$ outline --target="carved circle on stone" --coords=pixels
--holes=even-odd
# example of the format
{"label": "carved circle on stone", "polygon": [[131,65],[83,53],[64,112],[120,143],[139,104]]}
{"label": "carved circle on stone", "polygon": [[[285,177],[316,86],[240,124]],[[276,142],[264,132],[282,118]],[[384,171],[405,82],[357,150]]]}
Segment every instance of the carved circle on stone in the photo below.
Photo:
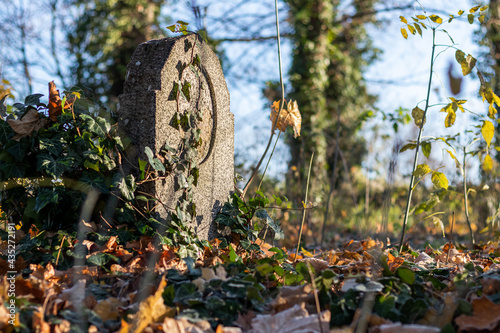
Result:
{"label": "carved circle on stone", "polygon": [[[178,100],[178,109],[181,114],[187,111],[191,111],[197,114],[201,114],[201,121],[197,119],[195,124],[190,124],[200,130],[201,143],[197,148],[198,153],[197,158],[198,164],[202,164],[207,160],[211,153],[213,148],[215,131],[216,131],[216,106],[212,83],[206,70],[201,66],[192,66],[184,69],[181,76],[179,90],[183,85],[190,84],[189,93],[189,101],[184,97],[181,91]],[[180,125],[181,137],[187,136]]]}

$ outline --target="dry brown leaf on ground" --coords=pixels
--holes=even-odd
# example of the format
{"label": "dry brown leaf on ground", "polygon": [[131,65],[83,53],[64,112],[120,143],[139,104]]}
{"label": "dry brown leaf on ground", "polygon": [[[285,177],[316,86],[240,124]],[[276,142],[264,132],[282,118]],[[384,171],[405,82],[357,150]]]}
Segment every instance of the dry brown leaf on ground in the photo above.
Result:
{"label": "dry brown leaf on ground", "polygon": [[287,126],[291,126],[294,131],[294,138],[300,136],[301,124],[301,115],[296,101],[290,100],[286,105],[286,110],[284,107],[279,115],[279,119],[276,121],[279,111],[281,105],[281,101],[275,101],[271,106],[271,112],[270,119],[274,127],[275,120],[276,122],[276,128],[283,132],[286,130]]}
{"label": "dry brown leaf on ground", "polygon": [[298,286],[285,286],[280,289],[278,297],[275,300],[272,305],[275,311],[279,312],[288,309],[297,305],[301,305],[314,302],[314,296],[312,292],[311,284],[306,284]]}
{"label": "dry brown leaf on ground", "polygon": [[312,333],[329,332],[329,325],[331,314],[328,310],[321,313],[319,319],[317,314],[309,315],[308,311],[304,308],[304,304],[300,305],[302,306],[296,305],[291,308],[273,315],[257,315],[252,321],[252,328],[251,333],[306,333],[304,332]]}
{"label": "dry brown leaf on ground", "polygon": [[18,119],[11,119],[7,120],[7,121],[16,134],[12,139],[18,141],[22,138],[30,136],[33,132],[38,130],[44,127],[49,123],[49,119],[41,119],[38,111],[34,108],[30,108],[26,114],[22,118]]}
{"label": "dry brown leaf on ground", "polygon": [[150,296],[140,303],[138,313],[135,314],[131,327],[130,332],[133,333],[139,333],[143,331],[149,324],[157,322],[162,322],[165,317],[171,317],[175,315],[175,309],[167,307],[164,303],[162,295],[167,284],[164,275],[161,280],[157,290],[154,294]]}
{"label": "dry brown leaf on ground", "polygon": [[310,264],[314,269],[316,273],[319,273],[324,270],[328,268],[329,266],[328,262],[324,260],[315,258],[305,258],[297,260],[297,262],[303,262],[307,264]]}
{"label": "dry brown leaf on ground", "polygon": [[206,320],[201,320],[194,323],[189,322],[188,320],[184,318],[176,319],[168,317],[164,319],[162,326],[163,332],[168,333],[215,333],[211,327],[210,323]]}
{"label": "dry brown leaf on ground", "polygon": [[494,304],[488,297],[484,296],[480,298],[473,300],[472,303],[473,312],[472,316],[462,315],[456,318],[455,322],[458,326],[461,332],[474,332],[483,330],[489,332],[498,332],[500,320],[500,304]]}
{"label": "dry brown leaf on ground", "polygon": [[457,299],[456,295],[447,292],[444,296],[444,305],[440,314],[438,311],[431,307],[426,313],[423,318],[418,321],[418,324],[433,326],[437,327],[442,328],[447,324],[451,323],[456,309],[458,305]]}
{"label": "dry brown leaf on ground", "polygon": [[50,333],[51,331],[50,326],[44,319],[42,307],[38,307],[37,311],[33,311],[32,324],[32,328],[34,332],[43,333]]}
{"label": "dry brown leaf on ground", "polygon": [[367,331],[370,333],[438,333],[442,330],[436,327],[413,324],[409,324],[393,323],[391,324],[386,324],[371,328]]}
{"label": "dry brown leaf on ground", "polygon": [[114,297],[111,297],[100,301],[93,307],[93,311],[104,321],[109,320],[114,320],[119,318],[120,314],[117,308],[123,306],[123,303],[118,299]]}

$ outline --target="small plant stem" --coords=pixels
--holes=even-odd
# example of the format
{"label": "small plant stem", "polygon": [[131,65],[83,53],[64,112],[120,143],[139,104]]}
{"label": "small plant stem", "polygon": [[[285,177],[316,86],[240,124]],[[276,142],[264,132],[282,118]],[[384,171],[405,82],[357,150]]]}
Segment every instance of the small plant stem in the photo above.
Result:
{"label": "small plant stem", "polygon": [[66,238],[66,235],[65,235],[62,240],[60,246],[60,250],[59,248],[58,254],[56,260],[55,267],[57,270],[58,264],[58,263],[61,252],[63,244]]}
{"label": "small plant stem", "polygon": [[278,52],[279,70],[281,90],[281,94],[282,96],[281,101],[281,105],[275,120],[272,127],[271,135],[265,150],[263,154],[253,172],[250,178],[242,191],[241,198],[244,199],[245,195],[249,188],[249,187],[258,171],[262,162],[266,155],[271,144],[274,134],[281,112],[284,107],[284,87],[282,70],[281,51],[280,38],[279,25],[278,6],[278,2],[279,1],[275,0],[275,12],[276,22],[277,36]]}
{"label": "small plant stem", "polygon": [[431,87],[433,72],[434,59],[435,47],[436,47],[435,40],[435,36],[436,28],[432,28],[433,38],[431,57],[430,73],[429,78],[427,93],[426,103],[424,113],[420,127],[417,140],[417,145],[415,149],[415,154],[409,187],[404,218],[399,247],[399,253],[401,253],[404,244],[406,228],[407,227],[409,211],[410,211],[411,199],[413,191],[413,185],[415,178],[414,173],[416,169],[418,162],[418,156],[422,134],[427,112],[429,107],[429,103]]}
{"label": "small plant stem", "polygon": [[321,246],[323,246],[326,228],[326,224],[328,216],[329,209],[331,201],[331,198],[333,194],[336,177],[336,170],[338,158],[339,150],[339,146],[340,124],[340,112],[341,111],[337,110],[337,118],[336,139],[336,143],[334,157],[334,161],[331,179],[330,188],[327,199],[326,204],[325,211],[322,228],[321,237]]}
{"label": "small plant stem", "polygon": [[469,218],[468,205],[468,193],[466,179],[466,158],[467,154],[466,147],[464,147],[464,151],[463,170],[463,183],[464,201],[464,205],[466,220],[467,224],[469,228],[472,247],[474,250],[475,242],[473,231],[470,222]]}
{"label": "small plant stem", "polygon": [[281,131],[279,131],[278,134],[277,138],[274,145],[267,163],[264,171],[261,178],[259,185],[257,189],[257,191],[259,191],[263,182],[264,178],[271,160],[275,151],[276,147],[280,137]]}
{"label": "small plant stem", "polygon": [[[306,187],[304,203],[303,202],[304,208],[306,208],[307,204],[308,191],[310,178],[312,163],[314,155],[314,151],[311,156],[309,167],[307,180]],[[303,212],[302,220],[299,232],[298,243],[294,260],[296,260],[297,259],[298,253],[300,246],[301,239],[306,213],[306,209],[304,209]]]}
{"label": "small plant stem", "polygon": [[310,262],[307,262],[307,266],[309,275],[310,275],[313,292],[314,297],[316,306],[316,309],[318,317],[318,321],[320,328],[321,333],[324,333],[322,325],[321,316],[321,311],[319,299],[318,295],[314,276]]}
{"label": "small plant stem", "polygon": [[449,246],[446,260],[447,264],[449,262],[449,258],[451,247],[453,243],[452,238],[453,240],[453,230],[455,219],[455,211],[453,211],[451,227],[449,241],[450,246]]}

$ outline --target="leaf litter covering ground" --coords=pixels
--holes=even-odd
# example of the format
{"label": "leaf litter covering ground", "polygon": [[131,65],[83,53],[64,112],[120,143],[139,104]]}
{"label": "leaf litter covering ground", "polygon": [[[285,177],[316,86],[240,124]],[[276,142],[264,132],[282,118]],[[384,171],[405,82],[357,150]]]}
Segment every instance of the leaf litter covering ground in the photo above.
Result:
{"label": "leaf litter covering ground", "polygon": [[[146,237],[121,245],[115,235],[100,245],[87,240],[84,244],[88,250],[87,265],[57,271],[51,262],[44,266],[29,263],[18,257],[15,270],[24,273],[16,276],[16,317],[14,326],[9,325],[7,267],[7,262],[0,258],[0,272],[3,276],[0,288],[0,331],[53,332],[235,332],[399,332],[500,332],[500,247],[498,242],[479,247],[475,251],[459,250],[449,243],[439,249],[412,250],[408,248],[398,257],[394,248],[386,248],[381,242],[370,239],[345,243],[342,248],[313,254],[306,251],[298,257],[259,241],[260,251],[247,252],[236,244],[226,244],[215,238],[196,259],[177,257],[175,248],[155,244],[154,239]],[[7,247],[4,241],[0,248],[4,253]],[[112,258],[100,262],[94,258]]]}

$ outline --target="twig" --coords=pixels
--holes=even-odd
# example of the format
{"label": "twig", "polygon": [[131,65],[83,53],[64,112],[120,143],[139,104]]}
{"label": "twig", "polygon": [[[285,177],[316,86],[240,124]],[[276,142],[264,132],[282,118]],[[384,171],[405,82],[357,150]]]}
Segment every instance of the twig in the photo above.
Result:
{"label": "twig", "polygon": [[[298,250],[299,252],[301,238],[306,214],[306,210],[304,208],[303,213],[301,225],[299,232],[298,243],[296,251],[294,260],[296,260],[298,255]],[[308,192],[312,163],[314,155],[314,151],[311,156],[308,173],[305,196],[304,203],[304,207],[306,207],[307,203]]]}
{"label": "twig", "polygon": [[315,281],[314,276],[312,272],[310,261],[306,263],[307,266],[309,275],[310,275],[312,287],[313,287],[313,291],[316,307],[318,318],[319,325],[320,327],[321,333],[324,333],[322,325],[321,316],[321,311],[318,294],[317,293]]}
{"label": "twig", "polygon": [[407,227],[409,211],[410,211],[411,199],[413,191],[413,185],[415,178],[414,173],[416,169],[418,161],[418,156],[424,124],[426,119],[426,115],[429,107],[429,103],[434,63],[434,56],[436,44],[435,41],[435,36],[436,28],[432,28],[432,44],[431,61],[429,79],[427,93],[426,103],[424,113],[421,122],[416,144],[414,161],[411,176],[409,187],[409,192],[407,198],[406,207],[402,229],[400,242],[398,252],[401,253],[404,244],[406,228]]}
{"label": "twig", "polygon": [[65,234],[61,242],[59,252],[58,250],[58,254],[57,256],[55,265],[57,269],[58,263],[58,259],[59,261],[60,254],[62,250],[62,247],[66,237],[66,236]]}
{"label": "twig", "polygon": [[451,227],[449,240],[450,246],[448,250],[446,261],[447,262],[449,261],[449,257],[451,248],[451,246],[453,243],[453,230],[455,219],[455,211],[453,211],[453,214]]}
{"label": "twig", "polygon": [[243,200],[250,185],[258,171],[262,162],[265,157],[267,153],[273,138],[275,130],[277,126],[280,115],[284,107],[284,87],[282,71],[281,51],[280,38],[279,25],[278,8],[278,4],[277,0],[275,0],[275,9],[276,23],[277,35],[278,53],[279,69],[281,90],[282,96],[281,101],[281,105],[275,120],[272,126],[271,135],[265,150],[262,156],[254,170],[250,178],[242,191],[241,197]]}

